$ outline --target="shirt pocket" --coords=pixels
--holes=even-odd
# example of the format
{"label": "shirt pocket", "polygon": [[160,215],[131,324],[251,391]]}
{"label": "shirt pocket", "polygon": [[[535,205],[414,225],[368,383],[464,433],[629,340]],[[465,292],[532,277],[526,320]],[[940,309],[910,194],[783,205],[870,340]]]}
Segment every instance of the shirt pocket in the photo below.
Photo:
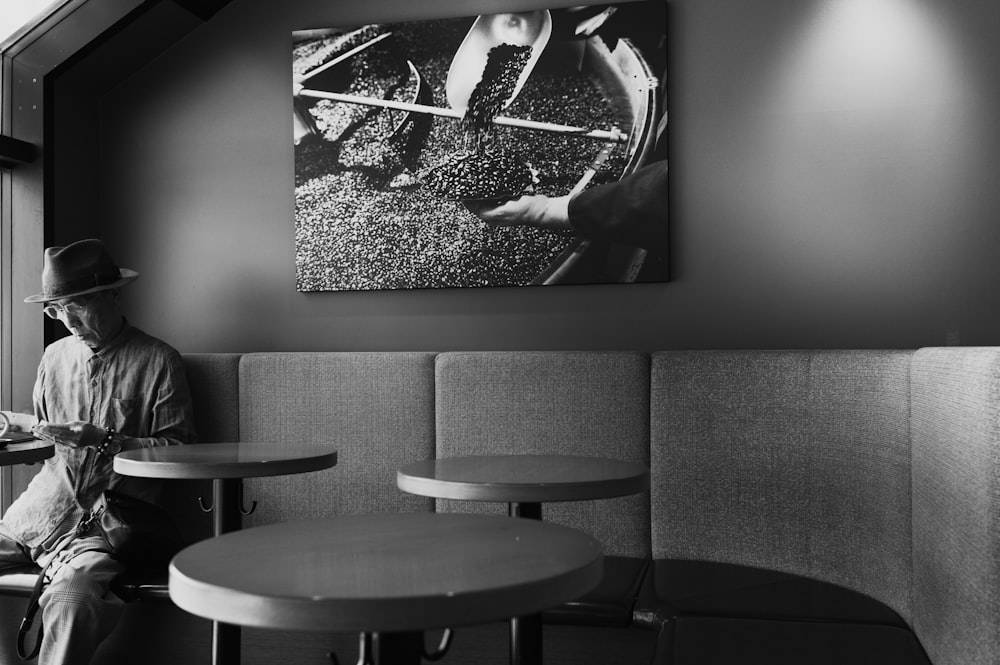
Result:
{"label": "shirt pocket", "polygon": [[141,407],[142,402],[141,398],[123,398],[111,397],[110,414],[111,421],[110,425],[115,431],[134,436],[140,436],[141,422],[142,418]]}

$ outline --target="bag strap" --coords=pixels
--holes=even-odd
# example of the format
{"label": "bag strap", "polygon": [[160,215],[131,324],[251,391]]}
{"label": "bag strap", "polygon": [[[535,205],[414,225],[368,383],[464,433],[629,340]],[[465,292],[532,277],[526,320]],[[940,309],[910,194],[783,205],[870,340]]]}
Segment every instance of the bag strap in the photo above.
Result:
{"label": "bag strap", "polygon": [[26,652],[25,645],[25,639],[30,631],[39,607],[40,597],[47,583],[49,570],[61,552],[92,524],[99,511],[105,506],[101,503],[93,509],[91,513],[83,518],[72,531],[70,537],[65,537],[52,552],[49,562],[39,574],[35,583],[19,628],[16,643],[18,657],[29,662],[38,656],[44,635],[44,627],[40,622],[34,645],[30,653]]}
{"label": "bag strap", "polygon": [[29,654],[25,648],[25,639],[31,629],[36,614],[39,608],[39,598],[44,588],[48,566],[39,573],[18,631],[16,646],[18,655],[22,660],[29,661],[37,657],[42,643],[44,628],[42,624],[39,625],[34,645]]}

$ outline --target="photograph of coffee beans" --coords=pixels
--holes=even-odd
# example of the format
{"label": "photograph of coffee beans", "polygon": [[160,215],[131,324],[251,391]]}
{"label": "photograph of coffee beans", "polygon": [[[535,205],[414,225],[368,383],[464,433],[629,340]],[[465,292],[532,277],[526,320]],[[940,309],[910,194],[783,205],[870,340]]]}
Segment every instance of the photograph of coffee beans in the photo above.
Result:
{"label": "photograph of coffee beans", "polygon": [[[449,67],[476,17],[310,31],[307,37],[293,39],[293,75],[298,85],[361,102],[301,96],[294,98],[296,121],[306,128],[295,134],[295,206],[296,290],[305,292],[535,285],[579,243],[573,232],[544,230],[526,226],[497,227],[481,222],[461,201],[471,199],[501,199],[531,192],[559,196],[571,191],[606,145],[604,141],[493,123],[497,115],[553,125],[630,132],[633,121],[631,109],[602,87],[600,78],[561,51],[562,45],[550,41],[510,106],[503,107],[531,53],[531,47],[506,44],[491,49],[489,60],[463,114],[444,116],[423,111],[429,107],[449,109],[445,88]],[[629,161],[629,145],[616,143],[587,186],[620,178]]]}

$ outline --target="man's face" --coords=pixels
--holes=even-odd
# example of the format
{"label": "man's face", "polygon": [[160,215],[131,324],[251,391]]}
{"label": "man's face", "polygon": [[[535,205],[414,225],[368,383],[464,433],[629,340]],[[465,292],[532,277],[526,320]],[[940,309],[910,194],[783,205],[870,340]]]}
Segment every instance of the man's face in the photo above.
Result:
{"label": "man's face", "polygon": [[118,330],[121,323],[121,316],[118,306],[118,295],[116,290],[109,290],[86,295],[63,299],[50,302],[43,309],[46,315],[62,322],[72,335],[94,350],[101,348]]}

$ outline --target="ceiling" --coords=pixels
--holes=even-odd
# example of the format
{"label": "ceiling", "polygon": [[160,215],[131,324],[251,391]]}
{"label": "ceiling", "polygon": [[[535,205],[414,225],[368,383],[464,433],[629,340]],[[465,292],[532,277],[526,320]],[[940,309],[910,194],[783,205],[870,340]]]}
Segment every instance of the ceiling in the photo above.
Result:
{"label": "ceiling", "polygon": [[30,71],[45,76],[69,77],[72,81],[92,88],[98,93],[113,87],[139,69],[189,32],[211,18],[232,0],[68,0],[50,13],[37,18],[35,24],[21,31],[13,43],[7,44],[3,54]]}

